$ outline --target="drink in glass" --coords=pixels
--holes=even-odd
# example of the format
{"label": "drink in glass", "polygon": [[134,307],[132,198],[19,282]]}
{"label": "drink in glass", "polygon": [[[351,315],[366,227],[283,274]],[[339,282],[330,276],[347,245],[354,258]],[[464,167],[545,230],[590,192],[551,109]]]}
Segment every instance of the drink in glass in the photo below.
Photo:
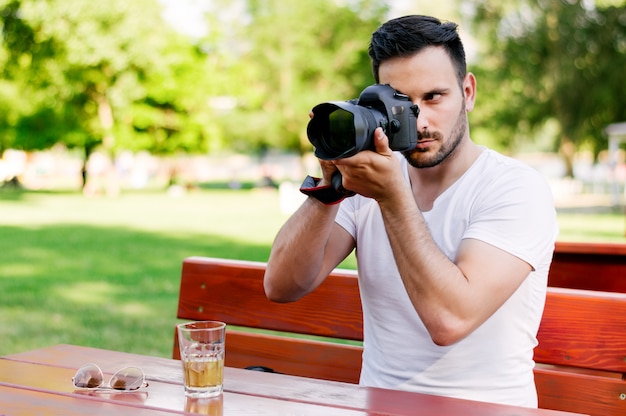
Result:
{"label": "drink in glass", "polygon": [[188,397],[214,397],[222,393],[225,346],[225,324],[217,321],[198,321],[178,325],[179,344],[184,377],[185,392]]}

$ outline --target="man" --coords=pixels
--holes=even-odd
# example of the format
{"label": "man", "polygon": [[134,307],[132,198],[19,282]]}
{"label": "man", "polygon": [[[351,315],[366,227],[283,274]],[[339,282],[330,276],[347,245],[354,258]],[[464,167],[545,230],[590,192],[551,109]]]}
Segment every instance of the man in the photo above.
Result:
{"label": "man", "polygon": [[473,74],[466,72],[465,53],[455,25],[424,16],[407,16],[386,22],[373,34],[369,50],[376,83],[389,84],[419,107],[417,120],[418,138],[416,148],[399,154],[392,152],[381,127],[374,133],[375,151],[364,150],[351,157],[332,161],[320,160],[323,177],[317,185],[326,188],[335,169],[341,171],[344,187],[357,193],[338,204],[324,204],[311,195],[279,232],[273,245],[264,281],[267,297],[278,302],[295,301],[315,289],[346,256],[356,249],[364,319],[364,351],[360,384],[531,407],[537,407],[532,355],[545,298],[547,276],[558,231],[551,193],[546,181],[532,168],[471,142],[467,113],[474,108],[476,80]]}

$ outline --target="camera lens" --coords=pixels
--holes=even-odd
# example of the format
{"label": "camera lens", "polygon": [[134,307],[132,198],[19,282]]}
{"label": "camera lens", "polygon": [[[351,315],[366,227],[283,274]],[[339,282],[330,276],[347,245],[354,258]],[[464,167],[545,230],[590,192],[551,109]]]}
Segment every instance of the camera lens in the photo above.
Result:
{"label": "camera lens", "polygon": [[342,153],[347,149],[353,148],[355,143],[354,140],[355,135],[354,122],[354,118],[353,114],[347,111],[338,108],[328,115],[328,140],[325,141],[329,150],[335,153]]}
{"label": "camera lens", "polygon": [[386,125],[386,118],[378,111],[374,109],[352,104],[348,102],[328,102],[317,105],[313,110],[313,116],[307,128],[307,134],[310,141],[315,147],[315,155],[321,159],[332,160],[351,156],[362,150],[372,148],[373,144],[372,138],[375,127]]}
{"label": "camera lens", "polygon": [[417,125],[416,121],[419,113],[419,108],[410,101],[409,97],[396,91],[389,84],[374,84],[364,89],[358,99],[346,101],[332,101],[319,104],[312,109],[313,115],[307,127],[307,136],[315,148],[315,154],[319,159],[330,160],[350,157],[363,150],[375,150],[373,136],[376,128],[381,127],[389,139],[389,147],[395,151],[405,151],[414,148],[417,142]]}

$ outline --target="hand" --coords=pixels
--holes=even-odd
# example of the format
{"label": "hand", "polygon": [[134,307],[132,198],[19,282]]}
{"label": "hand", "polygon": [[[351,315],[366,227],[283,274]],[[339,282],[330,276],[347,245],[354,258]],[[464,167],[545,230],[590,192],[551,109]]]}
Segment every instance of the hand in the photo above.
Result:
{"label": "hand", "polygon": [[406,185],[398,159],[390,148],[388,138],[380,127],[375,130],[374,141],[375,151],[362,151],[349,158],[339,159],[332,162],[340,171],[343,177],[343,187],[365,196],[379,200],[384,198],[398,186]]}

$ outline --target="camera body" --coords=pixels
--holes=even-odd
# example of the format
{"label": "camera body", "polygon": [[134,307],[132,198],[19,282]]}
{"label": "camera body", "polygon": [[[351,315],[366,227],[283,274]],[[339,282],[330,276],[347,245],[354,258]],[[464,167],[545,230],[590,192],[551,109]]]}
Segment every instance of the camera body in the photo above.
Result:
{"label": "camera body", "polygon": [[349,157],[363,150],[374,150],[373,135],[376,128],[381,126],[389,139],[389,147],[395,151],[404,151],[414,149],[417,143],[417,118],[419,114],[419,108],[410,101],[409,97],[396,91],[389,84],[374,84],[365,88],[357,100],[324,102],[313,107],[313,116],[307,127],[307,136],[315,148],[315,154],[319,159],[332,160]]}

